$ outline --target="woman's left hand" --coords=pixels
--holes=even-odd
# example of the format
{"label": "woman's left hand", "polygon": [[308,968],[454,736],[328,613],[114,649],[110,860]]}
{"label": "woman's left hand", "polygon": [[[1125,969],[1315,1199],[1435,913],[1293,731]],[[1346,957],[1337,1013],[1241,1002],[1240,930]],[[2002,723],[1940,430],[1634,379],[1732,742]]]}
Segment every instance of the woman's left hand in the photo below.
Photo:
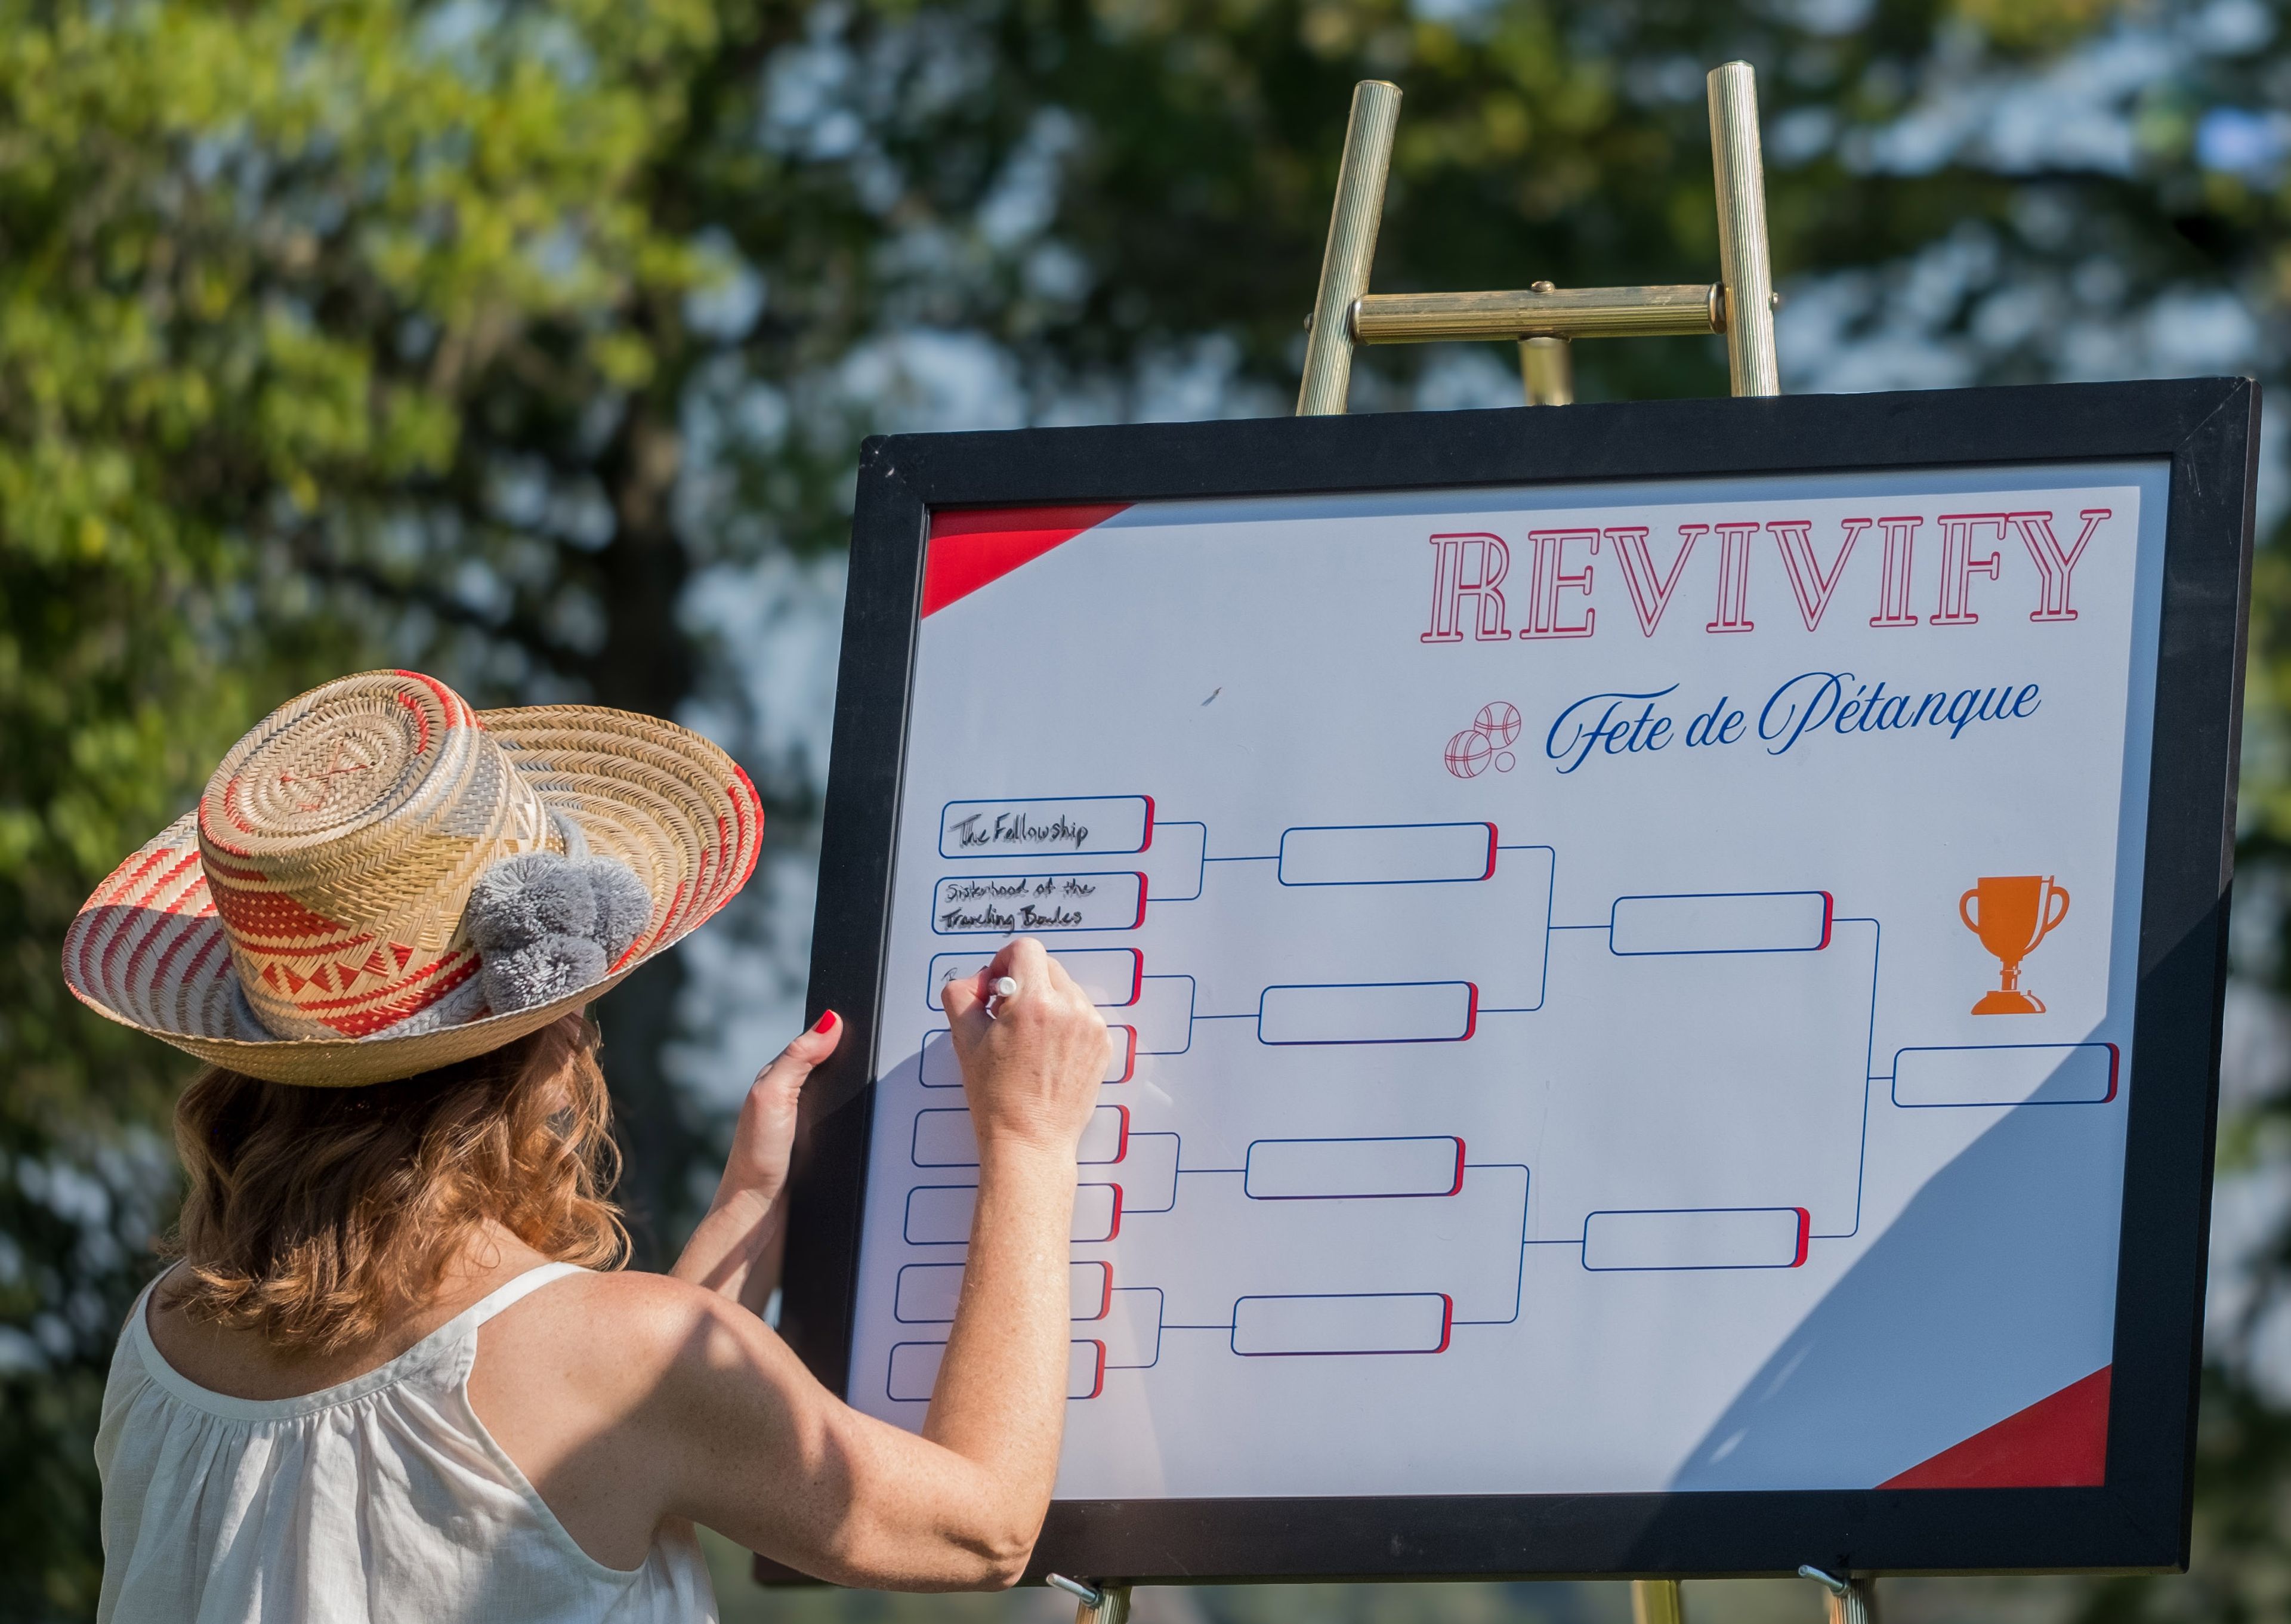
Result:
{"label": "woman's left hand", "polygon": [[843,1021],[831,1010],[817,1025],[798,1036],[757,1076],[744,1103],[727,1162],[711,1206],[671,1272],[674,1276],[698,1283],[761,1313],[777,1283],[785,1218],[780,1199],[785,1187],[802,1087],[813,1069],[833,1053],[843,1033]]}

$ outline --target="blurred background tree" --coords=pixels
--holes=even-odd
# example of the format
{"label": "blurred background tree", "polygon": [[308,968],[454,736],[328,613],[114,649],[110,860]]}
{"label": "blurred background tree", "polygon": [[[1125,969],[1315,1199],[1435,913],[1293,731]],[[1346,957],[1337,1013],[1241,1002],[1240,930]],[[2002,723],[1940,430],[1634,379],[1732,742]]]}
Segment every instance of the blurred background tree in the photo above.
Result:
{"label": "blurred background tree", "polygon": [[[86,1617],[100,1572],[90,1443],[109,1347],[173,1200],[165,1112],[186,1068],[71,1004],[52,968],[63,926],[96,878],[195,796],[207,768],[247,722],[310,681],[373,663],[423,664],[485,704],[565,696],[679,716],[739,754],[770,807],[767,863],[736,917],[632,979],[603,1009],[642,1243],[655,1258],[681,1234],[738,1088],[800,1011],[852,462],[863,431],[1288,411],[1352,83],[1388,76],[1407,92],[1375,285],[1385,290],[1706,280],[1716,261],[1701,75],[1736,55],[1760,67],[1788,388],[1801,390],[2223,371],[2283,376],[2291,50],[2280,4],[2084,0],[0,0],[0,1617]],[[2290,627],[2272,460],[2252,698],[2219,1286],[2196,1579],[2077,1587],[1903,1585],[1895,1616],[2247,1618],[2283,1612],[2291,1442],[2291,1071],[2280,899],[2291,864]],[[1469,1587],[1425,1591],[1212,1594],[1181,1604],[1232,1624],[1313,1612],[1470,1620],[1615,1616],[1620,1588]],[[1509,405],[1518,398],[1513,358],[1495,346],[1371,352],[1355,375],[1355,411]],[[1578,348],[1584,398],[1724,393],[1715,340]],[[910,1613],[925,1604],[813,1596],[774,1611]],[[1696,1597],[1714,1619],[1749,1604],[1738,1586]]]}

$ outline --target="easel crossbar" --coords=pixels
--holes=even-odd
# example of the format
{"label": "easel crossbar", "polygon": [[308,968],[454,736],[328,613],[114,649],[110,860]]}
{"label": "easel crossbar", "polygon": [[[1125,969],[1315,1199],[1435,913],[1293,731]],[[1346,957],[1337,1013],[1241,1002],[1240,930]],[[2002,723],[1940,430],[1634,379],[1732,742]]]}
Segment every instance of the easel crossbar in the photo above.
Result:
{"label": "easel crossbar", "polygon": [[1723,285],[1715,284],[1580,289],[1364,295],[1350,306],[1350,337],[1363,344],[1520,339],[1545,337],[1570,339],[1704,334],[1725,332],[1725,309]]}

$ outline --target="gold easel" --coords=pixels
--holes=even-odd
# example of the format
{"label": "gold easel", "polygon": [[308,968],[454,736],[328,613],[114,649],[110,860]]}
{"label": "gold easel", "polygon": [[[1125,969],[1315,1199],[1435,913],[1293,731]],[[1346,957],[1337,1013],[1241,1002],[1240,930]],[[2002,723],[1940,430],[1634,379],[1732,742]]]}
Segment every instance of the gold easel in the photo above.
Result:
{"label": "gold easel", "polygon": [[[1715,284],[1566,290],[1539,280],[1524,291],[1379,295],[1368,289],[1402,92],[1387,81],[1365,81],[1355,87],[1297,408],[1299,416],[1345,413],[1355,345],[1451,341],[1516,340],[1525,398],[1531,406],[1572,402],[1571,341],[1580,338],[1725,334],[1733,396],[1776,396],[1780,391],[1773,316],[1774,304],[1754,68],[1735,60],[1706,76],[1720,253],[1720,280]],[[1807,1565],[1799,1574],[1823,1585],[1830,1624],[1876,1624],[1876,1596],[1872,1579],[1840,1579]],[[1684,1624],[1683,1589],[1676,1580],[1642,1580],[1633,1582],[1634,1624]],[[1077,1624],[1121,1624],[1083,1617]]]}
{"label": "gold easel", "polygon": [[1509,339],[1518,341],[1523,386],[1529,405],[1564,405],[1572,399],[1570,342],[1580,338],[1724,334],[1733,395],[1779,395],[1773,317],[1773,301],[1754,69],[1738,60],[1710,71],[1708,81],[1722,278],[1714,284],[1564,291],[1539,281],[1524,291],[1373,295],[1369,284],[1401,97],[1398,87],[1383,81],[1364,81],[1355,87],[1297,409],[1300,416],[1345,412],[1355,345]]}
{"label": "gold easel", "polygon": [[[1780,392],[1773,316],[1774,307],[1754,69],[1735,60],[1707,75],[1722,277],[1713,284],[1564,291],[1539,280],[1525,291],[1379,295],[1368,291],[1402,92],[1387,81],[1363,81],[1355,87],[1307,347],[1298,415],[1342,414],[1346,410],[1354,348],[1360,344],[1515,339],[1528,405],[1565,405],[1572,401],[1571,342],[1576,338],[1725,334],[1733,396],[1777,396]],[[1049,1574],[1047,1583],[1077,1597],[1076,1624],[1129,1624],[1130,1586]],[[1828,1596],[1828,1624],[1877,1624],[1874,1579],[1843,1578],[1805,1565],[1798,1574],[1821,1585]],[[1676,1580],[1633,1580],[1634,1624],[1684,1624],[1683,1594]]]}

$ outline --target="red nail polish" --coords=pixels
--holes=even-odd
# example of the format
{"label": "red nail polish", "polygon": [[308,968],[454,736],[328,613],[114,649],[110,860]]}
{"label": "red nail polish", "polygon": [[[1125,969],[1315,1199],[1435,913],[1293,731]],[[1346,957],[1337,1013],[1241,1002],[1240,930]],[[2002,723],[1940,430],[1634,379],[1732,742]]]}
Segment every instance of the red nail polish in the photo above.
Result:
{"label": "red nail polish", "polygon": [[837,1023],[838,1017],[832,1009],[824,1013],[813,1029],[814,1033],[824,1034],[832,1030]]}

